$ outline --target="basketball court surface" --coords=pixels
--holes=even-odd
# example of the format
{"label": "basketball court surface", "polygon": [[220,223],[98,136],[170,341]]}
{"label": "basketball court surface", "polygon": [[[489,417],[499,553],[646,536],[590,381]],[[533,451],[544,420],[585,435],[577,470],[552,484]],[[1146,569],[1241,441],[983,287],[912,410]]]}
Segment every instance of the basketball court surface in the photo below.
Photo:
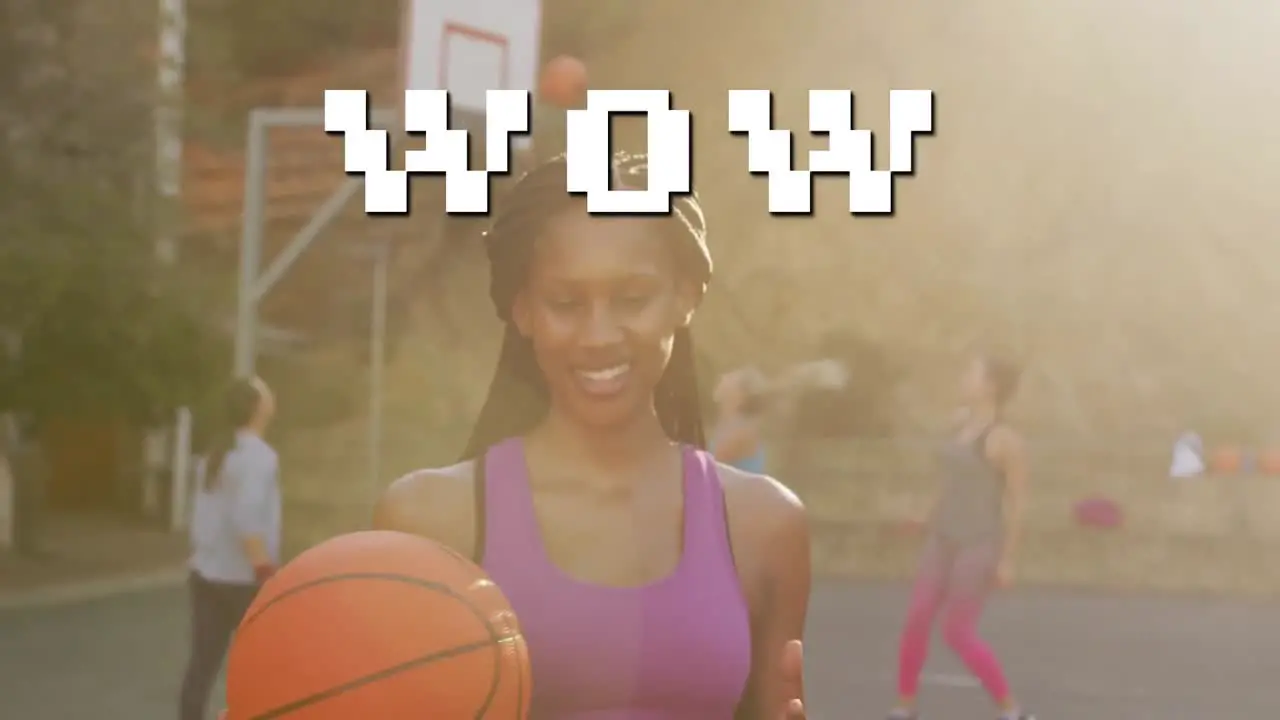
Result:
{"label": "basketball court surface", "polygon": [[[998,598],[991,605],[983,630],[1006,662],[1011,680],[1043,720],[1197,720],[1274,717],[1280,701],[1280,607],[1202,600],[1072,594],[1026,590]],[[185,593],[175,588],[73,606],[0,613],[0,697],[5,716],[27,720],[147,720],[173,717],[187,639]],[[815,720],[879,720],[892,699],[896,635],[907,593],[905,587],[821,582],[815,589],[808,633],[807,684]],[[926,720],[992,720],[994,715],[980,692],[941,646],[931,658],[922,690]]]}

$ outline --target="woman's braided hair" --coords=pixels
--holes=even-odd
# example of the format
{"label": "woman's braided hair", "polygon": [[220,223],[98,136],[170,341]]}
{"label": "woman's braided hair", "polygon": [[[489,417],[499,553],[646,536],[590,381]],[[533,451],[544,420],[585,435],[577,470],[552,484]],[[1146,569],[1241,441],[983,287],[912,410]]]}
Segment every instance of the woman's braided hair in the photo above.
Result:
{"label": "woman's braided hair", "polygon": [[203,485],[205,491],[210,492],[215,491],[221,484],[221,473],[228,454],[236,447],[237,433],[252,421],[262,402],[264,385],[259,378],[237,378],[224,390],[222,412],[216,421],[214,434],[209,443]]}
{"label": "woman's braided hair", "polygon": [[[549,395],[529,341],[520,334],[511,319],[516,296],[524,286],[534,257],[534,245],[552,220],[575,207],[586,213],[585,198],[567,192],[567,166],[564,154],[540,164],[519,179],[504,198],[484,239],[490,266],[490,296],[498,316],[506,325],[499,361],[484,404],[462,458],[477,458],[490,446],[506,438],[524,434],[542,420],[549,408]],[[666,433],[675,441],[706,447],[692,341],[688,328],[679,328],[674,339],[671,360],[654,393],[655,410]],[[667,218],[655,223],[674,252],[678,270],[704,292],[712,274],[711,257],[707,247],[705,218],[696,194],[672,195],[672,212]],[[611,160],[611,188],[641,190],[647,186],[648,159],[643,155],[616,153]]]}

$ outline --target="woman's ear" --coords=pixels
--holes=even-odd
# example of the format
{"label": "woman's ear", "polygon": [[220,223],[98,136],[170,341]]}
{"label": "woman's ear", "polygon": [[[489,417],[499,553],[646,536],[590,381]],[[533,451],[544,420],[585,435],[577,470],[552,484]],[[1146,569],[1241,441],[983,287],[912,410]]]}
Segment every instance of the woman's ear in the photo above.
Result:
{"label": "woman's ear", "polygon": [[699,284],[691,282],[681,282],[677,288],[677,299],[676,310],[678,314],[677,321],[678,327],[688,327],[692,322],[695,312],[701,301],[703,294],[703,287]]}

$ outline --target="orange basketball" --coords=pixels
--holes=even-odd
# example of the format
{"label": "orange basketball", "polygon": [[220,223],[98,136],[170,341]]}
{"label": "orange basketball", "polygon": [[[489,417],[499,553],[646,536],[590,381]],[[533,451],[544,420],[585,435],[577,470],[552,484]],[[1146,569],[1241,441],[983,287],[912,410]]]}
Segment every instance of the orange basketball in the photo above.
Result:
{"label": "orange basketball", "polygon": [[1258,468],[1261,473],[1268,475],[1280,475],[1280,449],[1266,449],[1260,453],[1258,461]]}
{"label": "orange basketball", "polygon": [[426,717],[444,720],[481,718],[515,720],[528,717],[531,682],[527,650],[516,619],[504,595],[480,568],[450,549],[426,539],[396,532],[370,531],[336,537],[301,554],[266,583],[241,622],[230,651],[227,672],[227,720],[337,720]]}
{"label": "orange basketball", "polygon": [[551,60],[543,68],[539,82],[539,97],[542,102],[561,108],[571,108],[582,104],[588,89],[588,76],[585,64],[580,60],[570,56],[562,55]]}
{"label": "orange basketball", "polygon": [[1210,471],[1215,474],[1230,475],[1241,471],[1243,464],[1243,453],[1240,448],[1233,446],[1223,446],[1215,450],[1211,457],[1210,464]]}

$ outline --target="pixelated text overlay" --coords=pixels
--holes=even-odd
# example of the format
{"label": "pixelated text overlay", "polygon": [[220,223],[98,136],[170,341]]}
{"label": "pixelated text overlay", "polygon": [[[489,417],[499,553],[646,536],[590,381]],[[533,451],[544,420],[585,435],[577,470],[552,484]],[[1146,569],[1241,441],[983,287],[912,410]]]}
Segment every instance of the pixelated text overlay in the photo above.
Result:
{"label": "pixelated text overlay", "polygon": [[[370,128],[368,92],[357,90],[330,90],[325,93],[325,131],[344,136],[345,172],[364,176],[366,211],[371,214],[403,214],[409,212],[410,178],[414,175],[441,175],[445,181],[445,212],[452,214],[486,214],[490,207],[490,174],[509,172],[511,137],[531,132],[531,96],[526,90],[489,90],[486,96],[485,169],[469,169],[468,131],[450,127],[447,90],[409,90],[404,97],[405,131],[431,138],[424,148],[404,151],[404,170],[392,170],[390,136],[386,130]],[[850,214],[892,214],[894,175],[912,173],[914,136],[933,131],[933,92],[928,90],[894,90],[890,92],[890,169],[873,170],[872,131],[854,128],[854,94],[847,90],[814,90],[809,93],[809,132],[828,136],[828,148],[809,152],[808,170],[795,169],[792,131],[772,127],[772,92],[765,90],[730,90],[728,132],[746,136],[748,172],[764,176],[768,184],[768,209],[771,214],[807,214],[813,211],[813,175],[844,175],[848,182]],[[591,90],[585,108],[566,111],[567,192],[584,194],[592,214],[662,214],[670,211],[672,196],[692,191],[692,120],[690,112],[672,108],[671,92],[661,90]],[[648,187],[643,190],[610,189],[610,117],[616,113],[646,114],[648,122]]]}

